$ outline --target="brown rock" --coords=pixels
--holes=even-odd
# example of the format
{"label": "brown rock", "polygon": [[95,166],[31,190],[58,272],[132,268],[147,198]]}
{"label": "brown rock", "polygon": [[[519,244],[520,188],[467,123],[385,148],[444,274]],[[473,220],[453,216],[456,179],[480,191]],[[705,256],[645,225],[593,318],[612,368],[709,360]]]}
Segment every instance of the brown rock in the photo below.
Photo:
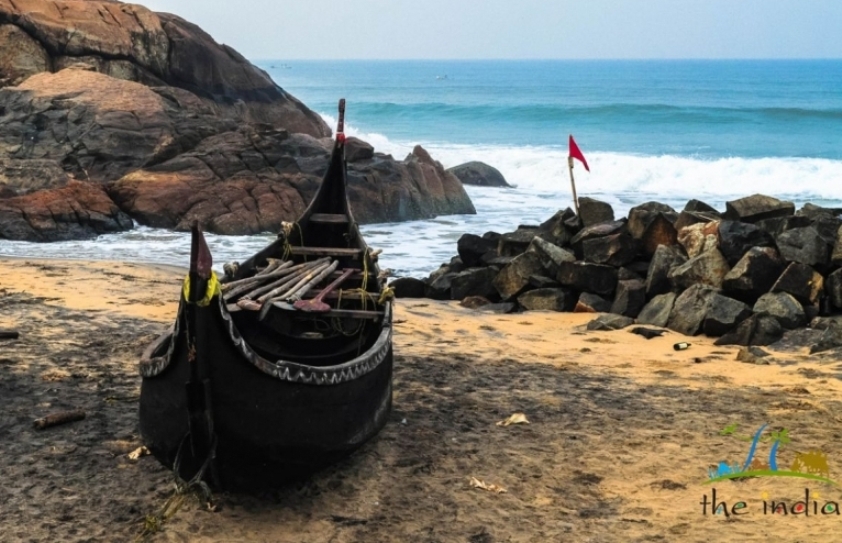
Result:
{"label": "brown rock", "polygon": [[57,190],[39,191],[26,195],[0,200],[0,239],[39,241],[55,241],[92,238],[104,233],[130,230],[133,226],[131,219],[122,212],[118,208],[108,197],[102,187],[88,183],[72,181],[66,186]]}
{"label": "brown rock", "polygon": [[[197,26],[171,14],[155,13],[140,5],[106,1],[69,2],[53,0],[27,0],[14,2],[0,2],[0,21],[10,21],[37,44],[19,45],[18,33],[12,30],[0,34],[0,51],[10,51],[0,57],[0,79],[18,80],[39,66],[40,51],[47,51],[51,58],[44,68],[59,70],[73,64],[83,64],[94,70],[117,77],[156,86],[163,84],[183,89],[217,104],[225,115],[239,120],[265,122],[296,132],[302,132],[319,137],[330,136],[330,129],[320,117],[276,85],[266,73],[251,64],[232,48],[217,43]],[[22,58],[31,49],[33,56]]]}
{"label": "brown rock", "polygon": [[678,242],[684,247],[689,258],[695,257],[705,251],[718,246],[718,231],[719,221],[713,221],[705,223],[698,223],[682,228],[677,235]]}

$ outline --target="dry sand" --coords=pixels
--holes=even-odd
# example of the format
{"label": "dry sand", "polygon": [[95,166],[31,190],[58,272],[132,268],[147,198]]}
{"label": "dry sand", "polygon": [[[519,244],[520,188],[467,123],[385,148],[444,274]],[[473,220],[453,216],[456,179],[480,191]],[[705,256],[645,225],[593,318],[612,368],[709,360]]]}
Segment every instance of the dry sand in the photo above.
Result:
{"label": "dry sand", "polygon": [[[840,541],[842,516],[817,514],[784,516],[763,514],[763,499],[793,503],[804,498],[805,487],[820,507],[829,499],[842,503],[842,488],[795,478],[761,478],[705,484],[708,468],[722,460],[742,463],[750,444],[720,430],[737,423],[737,435],[750,435],[763,423],[788,430],[792,441],[778,451],[778,464],[789,467],[798,451],[819,450],[827,454],[831,478],[842,482],[842,361],[837,354],[776,353],[768,366],[736,362],[736,349],[715,347],[710,339],[671,334],[649,340],[626,331],[588,332],[583,327],[594,315],[535,312],[511,315],[484,314],[447,302],[399,299],[396,310],[394,411],[385,430],[355,455],[304,483],[256,496],[217,494],[215,513],[191,499],[147,541],[232,542],[429,542]],[[135,368],[140,351],[173,320],[183,271],[165,267],[118,263],[0,259],[0,328],[20,330],[20,339],[0,341],[0,541],[135,541],[145,515],[155,513],[172,494],[172,476],[149,455],[132,462],[126,454],[140,446],[136,416],[140,379]],[[745,515],[702,515],[701,498],[713,490],[730,505],[745,500]],[[35,431],[32,420],[70,407],[85,409],[85,420]],[[495,423],[520,411],[531,423],[502,427]],[[500,494],[470,486],[471,477],[506,489]],[[685,339],[693,344],[685,351],[673,351],[672,344]],[[767,458],[770,443],[761,443],[757,457]]]}

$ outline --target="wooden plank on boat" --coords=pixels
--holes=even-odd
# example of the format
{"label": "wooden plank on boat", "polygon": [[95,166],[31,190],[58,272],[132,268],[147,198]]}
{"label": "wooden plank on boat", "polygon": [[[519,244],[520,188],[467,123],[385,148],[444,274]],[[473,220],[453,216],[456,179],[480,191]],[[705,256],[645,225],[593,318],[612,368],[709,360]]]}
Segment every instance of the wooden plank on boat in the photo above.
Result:
{"label": "wooden plank on boat", "polygon": [[[344,291],[341,295],[337,292],[332,292],[326,295],[325,299],[335,300],[340,298],[344,300],[358,300],[362,299],[362,294],[358,291],[350,292]],[[317,289],[310,289],[301,298],[312,298],[321,292]],[[377,300],[379,297],[379,293],[368,293],[365,299],[372,300]]]}
{"label": "wooden plank on boat", "polygon": [[[338,317],[340,318],[347,317],[369,319],[377,319],[383,317],[384,312],[382,311],[356,310],[346,309],[332,309],[328,312],[324,313],[312,314],[322,317]],[[272,305],[277,308],[289,311],[294,311],[303,315],[308,313],[296,310],[293,305],[285,302],[273,302]]]}
{"label": "wooden plank on boat", "polygon": [[363,250],[358,248],[342,248],[320,247],[304,247],[290,246],[290,252],[296,255],[344,257],[359,258],[362,254]]}
{"label": "wooden plank on boat", "polygon": [[310,222],[324,224],[347,224],[349,221],[347,215],[341,214],[319,213],[313,213],[310,217]]}
{"label": "wooden plank on boat", "polygon": [[[350,276],[350,279],[362,279],[365,275],[361,269]],[[341,274],[341,272],[337,271],[328,276],[328,279],[333,279],[338,278]],[[375,277],[375,274],[371,272],[368,272],[368,276],[371,278]]]}

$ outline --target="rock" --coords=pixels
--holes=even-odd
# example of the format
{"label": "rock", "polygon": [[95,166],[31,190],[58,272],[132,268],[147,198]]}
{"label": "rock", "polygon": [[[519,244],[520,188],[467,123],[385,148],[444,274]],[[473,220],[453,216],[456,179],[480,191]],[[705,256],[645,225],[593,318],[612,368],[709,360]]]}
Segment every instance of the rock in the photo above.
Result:
{"label": "rock", "polygon": [[[109,1],[57,2],[50,0],[30,0],[22,4],[10,2],[0,3],[0,21],[9,21],[36,42],[21,47],[19,31],[0,42],[0,50],[18,52],[14,80],[20,80],[49,71],[59,71],[72,64],[81,65],[116,79],[128,80],[155,87],[168,86],[184,90],[216,106],[220,114],[233,119],[257,120],[295,132],[306,133],[316,137],[330,136],[331,131],[321,118],[275,84],[266,73],[251,64],[231,47],[219,44],[198,27],[174,15],[152,12],[142,6]],[[21,69],[21,56],[25,47],[36,50],[27,68]],[[6,63],[0,61],[0,79],[9,79]]]}
{"label": "rock", "polygon": [[374,147],[368,143],[355,137],[347,137],[345,141],[345,153],[346,161],[350,163],[368,160],[372,159],[374,156]]}
{"label": "rock", "polygon": [[453,174],[464,184],[489,187],[512,187],[506,181],[503,175],[495,168],[482,162],[474,161],[449,168],[447,171]]}
{"label": "rock", "polygon": [[618,282],[615,297],[610,312],[616,314],[636,318],[646,303],[645,285],[643,281],[639,280],[624,280]]}
{"label": "rock", "polygon": [[459,303],[459,305],[470,309],[477,309],[483,306],[491,304],[492,302],[486,298],[479,296],[469,296],[462,299]]}
{"label": "rock", "polygon": [[842,309],[842,267],[829,274],[825,284],[825,289],[832,306],[837,309]]}
{"label": "rock", "polygon": [[710,298],[707,312],[702,323],[702,329],[707,336],[721,336],[731,331],[741,322],[752,314],[752,309],[746,304],[737,300],[715,293]]}
{"label": "rock", "polygon": [[680,247],[676,245],[670,246],[666,246],[662,245],[657,248],[649,265],[645,285],[647,298],[671,291],[673,286],[669,276],[670,271],[676,267],[685,263],[687,258]]}
{"label": "rock", "polygon": [[718,248],[730,266],[735,265],[751,247],[775,247],[775,242],[771,235],[752,224],[725,220],[719,222],[718,231],[719,243]]}
{"label": "rock", "polygon": [[556,278],[560,284],[578,291],[590,292],[608,297],[613,295],[617,282],[617,269],[609,266],[577,261],[578,262],[563,262],[559,267],[559,272]]}
{"label": "rock", "polygon": [[604,298],[596,294],[586,292],[582,292],[579,297],[573,310],[574,312],[603,313],[610,312],[612,303]]}
{"label": "rock", "polygon": [[779,340],[783,335],[783,329],[777,319],[767,314],[754,314],[742,321],[735,330],[724,335],[714,342],[715,345],[740,345],[744,346],[757,345],[769,345]]}
{"label": "rock", "polygon": [[588,197],[579,197],[578,201],[581,224],[586,227],[601,223],[614,221],[614,212],[610,204]]}
{"label": "rock", "polygon": [[731,270],[727,262],[720,252],[714,248],[689,259],[684,263],[672,269],[668,275],[669,281],[679,289],[685,289],[698,284],[706,285],[716,288],[720,288],[726,275]]}
{"label": "rock", "polygon": [[667,214],[662,213],[657,215],[647,228],[643,236],[641,242],[644,255],[652,255],[659,246],[669,246],[677,243],[677,230],[673,224],[675,219],[671,219]]}
{"label": "rock", "polygon": [[568,223],[577,219],[574,211],[568,207],[564,210],[556,212],[553,216],[538,227],[539,236],[545,240],[559,247],[563,247],[567,245],[578,230],[570,227]]}
{"label": "rock", "polygon": [[651,299],[642,309],[638,315],[636,321],[641,324],[647,324],[662,327],[666,327],[677,297],[677,294],[671,292],[658,295]]}
{"label": "rock", "polygon": [[651,201],[634,207],[630,209],[628,217],[628,227],[630,235],[636,240],[642,240],[646,230],[655,218],[664,214],[670,214],[674,221],[677,216],[677,214],[673,208],[667,205],[657,202]]}
{"label": "rock", "polygon": [[587,324],[587,329],[593,331],[608,331],[619,330],[628,326],[634,323],[633,319],[619,315],[609,314],[601,315]]}
{"label": "rock", "polygon": [[524,308],[528,310],[569,311],[575,302],[575,298],[571,296],[571,291],[560,288],[545,288],[530,291],[520,295],[518,299],[519,304]]}
{"label": "rock", "polygon": [[789,229],[797,227],[803,227],[811,225],[809,219],[802,217],[788,216],[790,217],[780,217],[762,220],[758,221],[754,223],[757,227],[766,232],[776,239],[780,234]]}
{"label": "rock", "polygon": [[[221,116],[216,106],[178,88],[150,88],[139,83],[117,79],[99,73],[76,69],[67,69],[54,73],[38,73],[17,86],[0,88],[0,156],[8,157],[3,164],[8,185],[19,193],[44,188],[58,188],[74,178],[99,184],[109,183],[146,164],[159,162],[195,146],[201,139],[236,127],[234,121]],[[47,174],[47,179],[32,178],[35,172]]]}
{"label": "rock", "polygon": [[677,297],[667,323],[665,327],[688,336],[693,336],[700,332],[712,298],[716,291],[711,287],[701,284],[694,284],[688,288]]}
{"label": "rock", "polygon": [[719,243],[718,234],[719,221],[713,221],[708,223],[698,223],[682,228],[678,233],[678,242],[683,246],[688,257],[692,258],[710,249],[717,248]]}
{"label": "rock", "polygon": [[482,258],[486,253],[493,252],[496,257],[497,241],[481,237],[474,234],[465,233],[461,236],[457,242],[457,251],[465,266],[474,267],[484,265]]}
{"label": "rock", "polygon": [[770,363],[766,360],[762,360],[770,354],[756,346],[746,347],[740,348],[736,356],[736,360],[741,362],[766,365]]}
{"label": "rock", "polygon": [[686,204],[683,211],[692,212],[710,213],[718,216],[720,213],[714,208],[710,205],[696,199],[691,199]]}
{"label": "rock", "polygon": [[659,245],[671,245],[677,242],[677,231],[673,224],[678,216],[674,209],[667,205],[656,202],[648,202],[631,209],[629,213],[628,230],[633,239],[639,243],[645,254],[649,255],[653,254]]}
{"label": "rock", "polygon": [[1,24],[0,29],[0,74],[0,86],[12,86],[20,83],[32,75],[49,70],[51,60],[50,56],[41,44],[18,27],[12,24]]}
{"label": "rock", "polygon": [[[644,280],[645,278],[628,267],[627,266],[623,266],[618,268],[618,280]],[[647,265],[648,268],[648,262]]]}
{"label": "rock", "polygon": [[133,226],[132,220],[116,206],[101,187],[94,184],[72,181],[60,189],[38,191],[30,194],[0,200],[0,239],[35,241],[43,242],[93,238],[101,234],[131,230]]}
{"label": "rock", "polygon": [[557,276],[559,270],[559,266],[564,262],[573,262],[577,259],[574,254],[551,243],[546,241],[539,237],[534,237],[527,249],[527,252],[533,252],[540,256],[542,266],[548,276],[553,277]]}
{"label": "rock", "polygon": [[511,313],[517,308],[517,304],[513,302],[501,302],[497,303],[493,303],[481,306],[476,309],[479,311],[492,313],[499,314],[504,314]]}
{"label": "rock", "polygon": [[499,240],[497,252],[501,256],[517,256],[525,252],[533,240],[538,234],[538,228],[533,226],[526,226],[522,225],[514,232],[502,234]]}
{"label": "rock", "polygon": [[837,237],[835,242],[832,246],[831,261],[832,266],[842,266],[842,226],[837,231]]}
{"label": "rock", "polygon": [[681,229],[694,224],[711,222],[720,220],[721,216],[717,213],[690,211],[684,210],[679,215],[674,224],[676,231],[680,231]]}
{"label": "rock", "polygon": [[555,288],[561,285],[554,279],[547,277],[543,275],[533,275],[529,277],[529,285],[532,287],[537,289],[542,288]]}
{"label": "rock", "polygon": [[813,354],[837,348],[842,346],[842,325],[836,322],[832,322],[827,326],[816,344],[810,347],[810,354]]}
{"label": "rock", "polygon": [[727,294],[741,300],[752,303],[759,297],[769,291],[784,269],[785,264],[773,247],[752,247],[723,278],[722,287]]}
{"label": "rock", "polygon": [[792,262],[785,269],[771,288],[771,292],[785,292],[790,294],[803,304],[817,304],[824,289],[824,277],[808,265],[797,262]]}
{"label": "rock", "polygon": [[753,308],[754,313],[759,314],[763,313],[768,314],[777,319],[783,328],[788,329],[793,329],[798,327],[805,323],[806,319],[804,311],[800,303],[791,295],[785,292],[766,293],[758,299]]}
{"label": "rock", "polygon": [[624,220],[601,223],[585,227],[578,231],[570,240],[570,245],[578,258],[582,258],[583,243],[588,240],[619,234],[626,233],[626,224]]}
{"label": "rock", "polygon": [[752,223],[766,219],[790,216],[794,214],[795,208],[793,202],[782,201],[775,198],[759,194],[754,195],[732,201],[726,202],[726,211],[723,217],[730,220]]}
{"label": "rock", "polygon": [[491,299],[496,297],[497,293],[494,287],[493,282],[498,272],[492,268],[482,267],[484,268],[471,268],[459,273],[451,279],[451,291],[450,295],[452,300],[460,300],[469,296],[480,296]]}
{"label": "rock", "polygon": [[633,261],[637,255],[637,248],[635,242],[628,234],[621,233],[611,235],[587,239],[582,242],[582,254],[583,260],[594,263],[620,267]]}
{"label": "rock", "polygon": [[462,260],[460,256],[454,256],[447,265],[450,271],[457,273],[461,272],[468,268]]}
{"label": "rock", "polygon": [[511,263],[516,257],[510,256],[502,257],[498,256],[491,258],[495,253],[486,253],[482,259],[482,263],[487,266],[491,267],[495,267],[500,269]]}
{"label": "rock", "polygon": [[529,285],[529,280],[530,276],[542,273],[543,268],[539,254],[532,252],[525,252],[515,258],[499,272],[493,281],[493,285],[504,301],[510,300],[515,297]]}
{"label": "rock", "polygon": [[428,284],[448,273],[457,273],[457,271],[451,269],[449,264],[442,264],[437,269],[430,273],[430,274],[424,282]]}
{"label": "rock", "polygon": [[826,267],[830,260],[830,251],[829,246],[814,227],[802,227],[789,230],[779,235],[776,241],[781,256],[787,261],[798,262],[814,267]]}
{"label": "rock", "polygon": [[[238,131],[225,133],[205,139],[191,151],[148,169],[137,170],[125,176],[109,188],[109,193],[116,203],[142,224],[186,231],[194,220],[199,220],[206,231],[227,234],[252,234],[279,230],[281,222],[295,220],[315,192],[327,166],[328,152],[323,143],[302,134],[289,135],[271,131],[260,131],[247,125]],[[425,218],[451,213],[455,207],[469,213],[474,208],[457,179],[445,176],[440,165],[423,161],[415,155],[411,155],[403,162],[379,159],[348,165],[348,195],[355,218],[360,224]]]}
{"label": "rock", "polygon": [[451,300],[451,287],[453,278],[457,275],[457,273],[448,271],[448,272],[441,275],[429,281],[426,285],[424,297],[436,300]]}
{"label": "rock", "polygon": [[411,277],[401,277],[395,279],[388,284],[389,287],[393,289],[396,298],[425,298],[425,293],[426,285],[422,280]]}
{"label": "rock", "polygon": [[655,329],[643,327],[638,326],[628,331],[632,333],[643,336],[646,339],[651,339],[655,337],[662,337],[666,330]]}

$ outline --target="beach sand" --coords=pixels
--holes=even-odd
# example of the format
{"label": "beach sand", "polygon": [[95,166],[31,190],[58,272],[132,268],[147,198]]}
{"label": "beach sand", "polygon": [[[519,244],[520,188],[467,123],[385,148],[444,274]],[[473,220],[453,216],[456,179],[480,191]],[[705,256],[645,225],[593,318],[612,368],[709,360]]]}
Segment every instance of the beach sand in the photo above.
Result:
{"label": "beach sand", "polygon": [[[837,354],[775,353],[768,365],[736,362],[736,348],[714,346],[710,338],[687,338],[671,332],[650,340],[626,331],[590,332],[584,327],[595,315],[536,312],[500,316],[462,308],[455,302],[397,300],[395,316],[394,410],[384,431],[352,457],[302,483],[257,495],[214,494],[215,512],[191,497],[147,542],[426,542],[839,541],[842,515],[814,513],[812,502],[842,501],[842,488],[799,478],[763,477],[706,484],[708,468],[723,460],[742,464],[751,444],[743,439],[764,424],[787,431],[792,441],[779,447],[777,463],[788,468],[799,451],[820,450],[827,455],[830,478],[842,482],[842,361]],[[140,264],[2,258],[0,262],[0,328],[20,331],[20,339],[0,341],[0,541],[134,541],[142,531],[144,516],[156,513],[173,493],[172,476],[149,455],[132,461],[127,454],[141,446],[136,422],[140,381],[136,366],[141,350],[174,319],[183,270]],[[42,430],[33,428],[34,419],[75,407],[86,410],[86,419]],[[742,515],[703,514],[701,500],[715,489],[718,501],[747,503]],[[764,515],[762,503],[802,501],[810,489],[809,515]],[[524,413],[530,424],[496,425],[514,413]],[[472,477],[507,490],[500,493],[471,486]],[[769,441],[759,444],[757,458],[768,458]],[[689,349],[675,352],[673,343],[689,340]],[[720,435],[724,427],[737,424],[735,435]]]}

